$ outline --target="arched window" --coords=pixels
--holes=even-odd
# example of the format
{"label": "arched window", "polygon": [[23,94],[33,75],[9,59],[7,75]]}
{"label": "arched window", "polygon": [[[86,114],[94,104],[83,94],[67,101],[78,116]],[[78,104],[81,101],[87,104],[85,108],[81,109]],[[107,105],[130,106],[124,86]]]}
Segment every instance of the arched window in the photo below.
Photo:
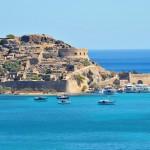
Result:
{"label": "arched window", "polygon": [[77,55],[76,51],[74,54],[75,55]]}
{"label": "arched window", "polygon": [[137,84],[143,84],[143,81],[142,80],[138,80]]}

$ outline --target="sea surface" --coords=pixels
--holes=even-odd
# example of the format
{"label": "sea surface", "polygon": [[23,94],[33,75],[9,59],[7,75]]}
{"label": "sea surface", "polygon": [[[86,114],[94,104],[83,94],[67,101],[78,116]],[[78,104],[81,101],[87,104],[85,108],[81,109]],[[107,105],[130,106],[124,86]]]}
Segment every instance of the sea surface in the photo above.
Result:
{"label": "sea surface", "polygon": [[[98,100],[105,98],[98,95],[71,96],[71,104],[64,105],[58,104],[55,96],[49,96],[47,102],[37,102],[33,100],[35,96],[18,96],[0,95],[0,150],[150,150],[150,94],[117,94],[108,98],[114,100],[115,100],[117,104],[110,106],[102,106],[97,104]],[[90,50],[89,54],[92,59],[107,69],[114,71],[130,71],[134,70],[145,73],[150,73],[150,51],[146,50],[125,50],[121,51],[115,50]]]}
{"label": "sea surface", "polygon": [[98,64],[99,64],[105,68],[109,70],[118,72],[125,71],[136,71],[142,73],[150,73],[150,50],[89,50],[89,54],[92,59]]}
{"label": "sea surface", "polygon": [[103,97],[97,95],[85,96],[71,96],[71,104],[64,105],[58,104],[55,96],[49,96],[47,102],[37,102],[33,100],[34,96],[16,96],[0,95],[0,150],[150,150],[150,94],[117,94],[108,98],[116,101],[115,105],[106,106],[98,105],[97,101]]}

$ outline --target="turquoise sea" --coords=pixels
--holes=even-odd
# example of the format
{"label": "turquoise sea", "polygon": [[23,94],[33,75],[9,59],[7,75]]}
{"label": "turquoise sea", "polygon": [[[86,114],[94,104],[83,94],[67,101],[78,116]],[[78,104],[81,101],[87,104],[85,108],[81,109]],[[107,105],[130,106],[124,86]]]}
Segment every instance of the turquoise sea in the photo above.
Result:
{"label": "turquoise sea", "polygon": [[116,105],[106,106],[98,105],[97,102],[101,97],[97,95],[85,96],[72,96],[71,99],[72,103],[65,105],[57,104],[56,96],[49,96],[48,102],[36,102],[33,100],[34,96],[8,96],[0,95],[0,150],[150,150],[150,94],[117,94],[109,98],[116,101]]}
{"label": "turquoise sea", "polygon": [[[49,96],[47,102],[36,102],[33,100],[34,96],[16,96],[0,95],[0,150],[150,150],[150,94],[117,94],[109,98],[116,101],[116,105],[108,106],[101,106],[96,103],[103,97],[97,95],[85,96],[72,96],[71,98],[72,104],[62,105],[58,104],[55,96]],[[150,72],[150,51],[146,50],[129,50],[120,51],[116,50],[112,51],[103,51],[105,50],[98,51],[94,50],[89,52],[92,59],[107,69],[114,71],[127,71],[136,70],[139,72]]]}

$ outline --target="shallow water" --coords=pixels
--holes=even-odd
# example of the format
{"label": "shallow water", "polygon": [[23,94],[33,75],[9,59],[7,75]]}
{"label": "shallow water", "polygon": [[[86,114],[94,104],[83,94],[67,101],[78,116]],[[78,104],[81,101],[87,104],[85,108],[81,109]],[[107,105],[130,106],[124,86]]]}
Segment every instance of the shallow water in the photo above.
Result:
{"label": "shallow water", "polygon": [[102,106],[97,104],[97,101],[102,98],[99,96],[75,96],[71,97],[71,104],[63,105],[57,103],[56,97],[50,96],[47,102],[35,102],[32,96],[0,96],[0,149],[5,150],[77,150],[150,150],[150,94],[117,94],[109,98],[116,101],[116,105],[108,106]]}

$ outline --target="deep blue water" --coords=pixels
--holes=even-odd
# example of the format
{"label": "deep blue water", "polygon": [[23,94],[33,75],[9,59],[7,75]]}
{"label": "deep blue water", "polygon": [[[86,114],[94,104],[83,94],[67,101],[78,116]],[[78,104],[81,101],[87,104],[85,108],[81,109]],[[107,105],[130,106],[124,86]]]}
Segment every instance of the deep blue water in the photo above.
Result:
{"label": "deep blue water", "polygon": [[109,70],[118,72],[123,71],[131,71],[136,70],[137,72],[144,73],[150,73],[150,50],[90,50],[89,53],[91,58],[99,64],[103,66],[104,67]]}
{"label": "deep blue water", "polygon": [[67,105],[63,105],[57,104],[56,97],[50,96],[47,102],[35,102],[32,96],[0,96],[0,150],[150,150],[150,94],[117,94],[109,98],[116,101],[116,105],[110,106],[103,106],[97,105],[97,102],[100,98],[100,96],[75,96],[71,97],[72,104]]}

